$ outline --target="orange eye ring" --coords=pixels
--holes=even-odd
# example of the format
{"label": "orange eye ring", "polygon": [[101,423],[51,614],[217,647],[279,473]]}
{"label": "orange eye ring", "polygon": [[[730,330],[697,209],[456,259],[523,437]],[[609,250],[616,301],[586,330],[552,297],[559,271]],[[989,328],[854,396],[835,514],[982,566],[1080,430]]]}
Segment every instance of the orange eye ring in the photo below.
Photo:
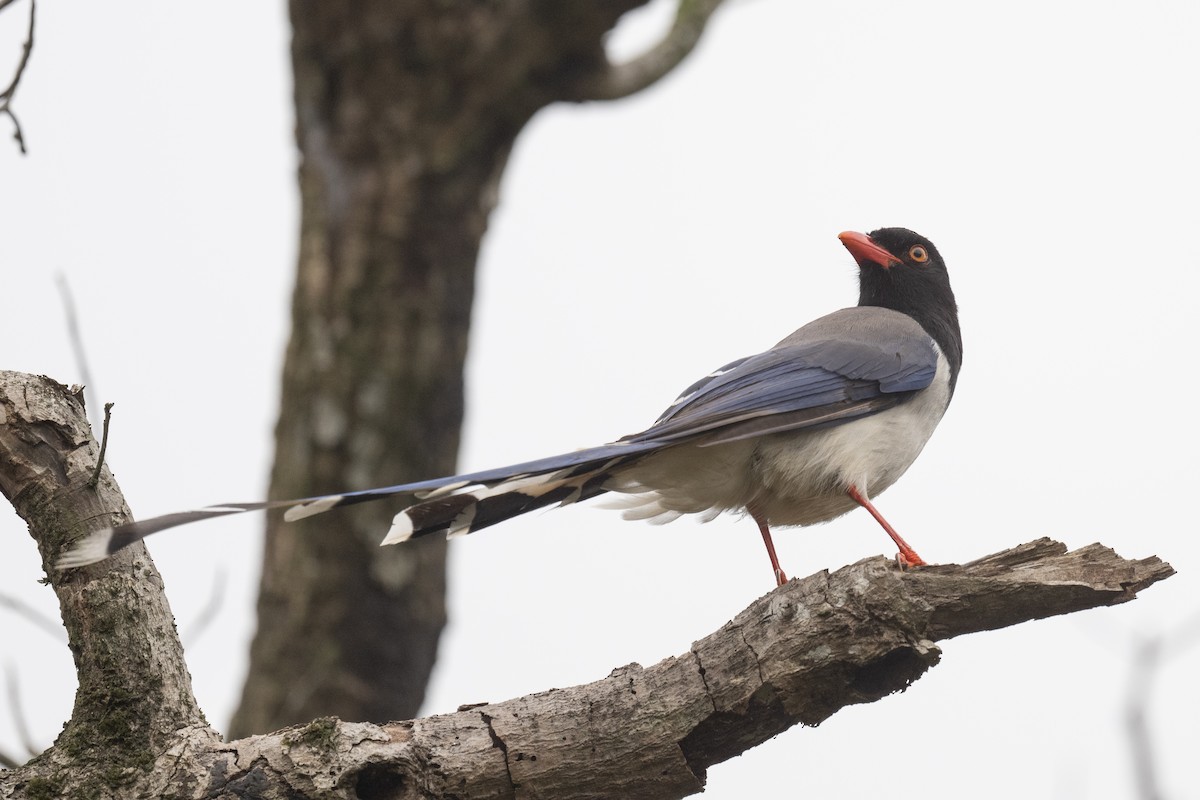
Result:
{"label": "orange eye ring", "polygon": [[915,245],[909,249],[908,256],[911,260],[917,263],[926,263],[929,259],[928,251],[923,246]]}

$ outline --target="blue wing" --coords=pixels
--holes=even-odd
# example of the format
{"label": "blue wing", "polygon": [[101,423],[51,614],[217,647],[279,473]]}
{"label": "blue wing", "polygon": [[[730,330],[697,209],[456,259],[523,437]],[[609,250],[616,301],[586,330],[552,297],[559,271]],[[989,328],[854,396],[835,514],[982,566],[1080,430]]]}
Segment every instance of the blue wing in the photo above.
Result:
{"label": "blue wing", "polygon": [[[931,384],[936,373],[938,354],[932,339],[910,320],[897,321],[879,313],[882,309],[846,309],[806,327],[768,352],[734,362],[690,387],[649,429],[625,438],[631,443],[654,441],[665,444],[707,434],[701,444],[715,444],[769,433],[846,421],[891,407]],[[834,320],[851,324],[849,329],[837,329],[837,338],[820,335]],[[852,324],[862,317],[876,324],[856,327]],[[900,323],[881,326],[880,321]]]}

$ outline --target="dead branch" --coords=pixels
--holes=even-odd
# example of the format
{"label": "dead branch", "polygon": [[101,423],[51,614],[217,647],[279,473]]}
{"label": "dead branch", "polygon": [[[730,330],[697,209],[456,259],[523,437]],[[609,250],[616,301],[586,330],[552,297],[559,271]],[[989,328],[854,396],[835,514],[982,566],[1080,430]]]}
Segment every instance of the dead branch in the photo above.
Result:
{"label": "dead branch", "polygon": [[28,603],[16,596],[0,592],[0,608],[5,608],[17,616],[26,620],[52,637],[61,641],[65,641],[65,633],[62,628],[61,622],[43,613]]}
{"label": "dead branch", "polygon": [[60,272],[55,276],[62,302],[68,337],[75,359],[81,382],[84,388],[85,406],[95,413],[101,408],[96,400],[98,393],[91,371],[86,351],[80,318],[70,285],[65,273]]}
{"label": "dead branch", "polygon": [[[22,154],[27,153],[20,123],[11,107],[11,103],[29,60],[33,48],[36,12],[36,0],[30,0],[29,20],[26,39],[22,46],[22,54],[9,85],[0,94],[0,113],[7,115],[13,123],[14,129],[13,138],[17,143]],[[13,0],[3,0],[0,4],[1,11]]]}
{"label": "dead branch", "polygon": [[677,798],[700,792],[708,769],[797,724],[816,724],[847,705],[870,702],[904,689],[940,660],[935,640],[1133,599],[1137,592],[1174,571],[1156,558],[1128,562],[1098,544],[1068,553],[1062,544],[1043,539],[964,565],[943,565],[905,573],[880,557],[790,583],[760,599],[687,652],[645,668],[631,663],[597,682],[464,709],[457,713],[384,725],[321,719],[277,733],[196,750],[189,772],[210,777],[194,796],[239,797],[254,789],[261,797],[518,798]]}
{"label": "dead branch", "polygon": [[5,666],[5,675],[6,693],[14,726],[22,747],[25,752],[25,760],[34,757],[45,748],[37,745],[29,728],[22,701],[19,674],[16,666],[9,661]]}

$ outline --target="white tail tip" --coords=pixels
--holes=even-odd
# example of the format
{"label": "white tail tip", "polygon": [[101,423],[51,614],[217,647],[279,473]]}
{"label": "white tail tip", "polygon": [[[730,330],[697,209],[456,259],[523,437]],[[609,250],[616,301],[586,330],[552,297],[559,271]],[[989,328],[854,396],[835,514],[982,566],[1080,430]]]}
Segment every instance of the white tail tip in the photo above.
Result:
{"label": "white tail tip", "polygon": [[322,498],[288,508],[284,514],[284,520],[290,522],[316,515],[330,510],[338,505],[343,499],[343,495],[335,495]]}
{"label": "white tail tip", "polygon": [[109,556],[108,547],[114,533],[110,527],[89,534],[74,544],[71,549],[62,555],[55,564],[56,568],[61,570],[81,567],[101,561]]}
{"label": "white tail tip", "polygon": [[395,515],[393,519],[392,525],[380,546],[390,545],[400,543],[406,541],[411,537],[414,530],[412,521],[404,510]]}

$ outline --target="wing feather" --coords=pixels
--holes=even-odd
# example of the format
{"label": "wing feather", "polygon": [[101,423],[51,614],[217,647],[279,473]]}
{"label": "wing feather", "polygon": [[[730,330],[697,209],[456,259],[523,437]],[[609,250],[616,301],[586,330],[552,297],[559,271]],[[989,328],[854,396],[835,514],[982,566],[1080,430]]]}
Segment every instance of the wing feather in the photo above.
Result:
{"label": "wing feather", "polygon": [[836,312],[801,329],[770,351],[732,363],[691,387],[648,430],[626,437],[624,441],[669,443],[716,431],[704,444],[736,440],[766,433],[830,424],[876,413],[930,385],[937,370],[938,347],[913,319],[884,309],[855,308]]}

